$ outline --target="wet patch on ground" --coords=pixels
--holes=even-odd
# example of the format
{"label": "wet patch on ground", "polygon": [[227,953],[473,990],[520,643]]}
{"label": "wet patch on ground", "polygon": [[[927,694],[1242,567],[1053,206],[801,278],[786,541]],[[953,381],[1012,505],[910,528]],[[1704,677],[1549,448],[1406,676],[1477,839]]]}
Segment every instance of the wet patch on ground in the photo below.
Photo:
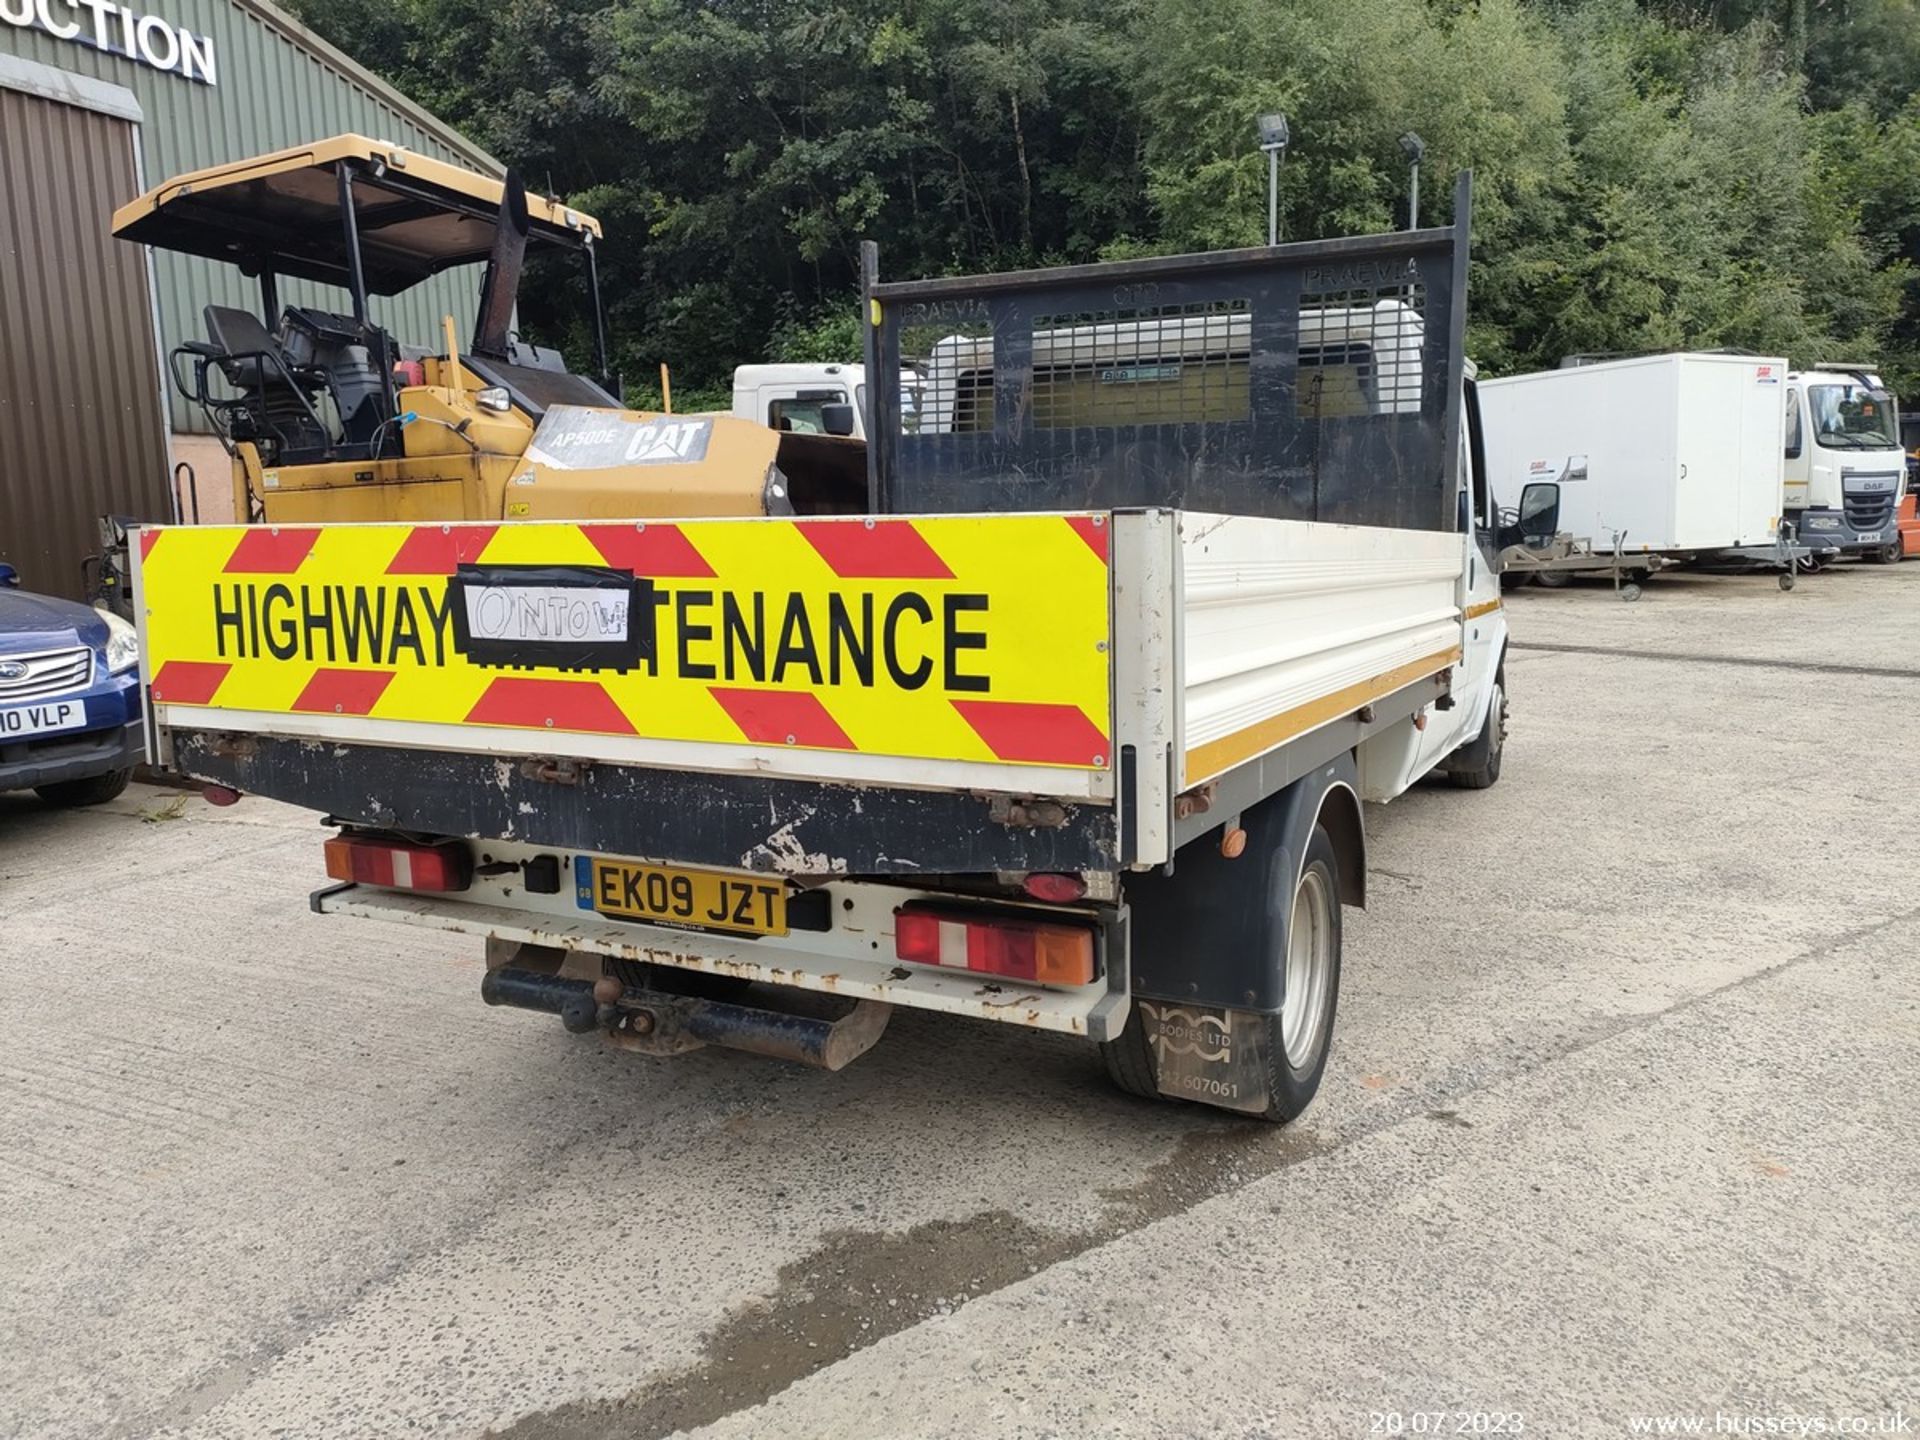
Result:
{"label": "wet patch on ground", "polygon": [[1101,1220],[1083,1231],[1057,1232],[1000,1209],[958,1221],[932,1221],[901,1232],[847,1229],[829,1233],[811,1253],[782,1268],[774,1294],[739,1309],[704,1338],[702,1362],[614,1401],[576,1402],[524,1417],[494,1434],[503,1440],[650,1440],[709,1424],[767,1401],[794,1383],[890,1335],[944,1314],[1125,1234],[1334,1147],[1310,1130],[1207,1122],[1209,1127],[1185,1137],[1174,1152],[1134,1184],[1102,1192]]}

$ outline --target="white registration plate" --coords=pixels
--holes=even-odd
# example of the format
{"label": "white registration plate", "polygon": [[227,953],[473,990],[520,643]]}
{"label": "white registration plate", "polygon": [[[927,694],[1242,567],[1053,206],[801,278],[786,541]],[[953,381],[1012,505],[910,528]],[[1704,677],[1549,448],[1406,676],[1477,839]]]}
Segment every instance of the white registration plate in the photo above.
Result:
{"label": "white registration plate", "polygon": [[85,701],[73,700],[32,705],[0,708],[0,739],[56,733],[84,728],[86,722]]}
{"label": "white registration plate", "polygon": [[1857,538],[1860,544],[1876,544],[1880,542],[1882,537],[1882,532],[1877,530],[1869,532],[1860,532]]}

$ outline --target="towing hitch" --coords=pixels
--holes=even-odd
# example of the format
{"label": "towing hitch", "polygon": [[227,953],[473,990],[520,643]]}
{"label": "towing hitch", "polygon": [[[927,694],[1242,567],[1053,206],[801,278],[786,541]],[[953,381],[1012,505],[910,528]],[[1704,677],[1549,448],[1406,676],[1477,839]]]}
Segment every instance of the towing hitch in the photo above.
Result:
{"label": "towing hitch", "polygon": [[[837,1015],[814,1014],[679,995],[629,986],[612,975],[593,982],[513,967],[489,970],[482,979],[482,999],[488,1004],[557,1014],[568,1031],[579,1034],[601,1031],[614,1045],[656,1055],[681,1054],[710,1044],[833,1071],[839,1070],[874,1046],[889,1021],[893,1006],[877,1000],[839,1001],[851,1007]],[[818,1003],[819,996],[795,993],[795,1004]]]}

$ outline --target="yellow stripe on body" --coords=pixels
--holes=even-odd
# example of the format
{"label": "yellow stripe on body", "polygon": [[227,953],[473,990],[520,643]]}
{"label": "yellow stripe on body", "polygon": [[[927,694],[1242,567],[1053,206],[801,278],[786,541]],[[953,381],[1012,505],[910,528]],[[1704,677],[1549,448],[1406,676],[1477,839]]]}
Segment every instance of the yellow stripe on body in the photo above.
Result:
{"label": "yellow stripe on body", "polygon": [[1456,663],[1461,657],[1461,650],[1456,647],[1400,666],[1188,750],[1185,757],[1185,782],[1190,785],[1222,772],[1353,711],[1363,705]]}

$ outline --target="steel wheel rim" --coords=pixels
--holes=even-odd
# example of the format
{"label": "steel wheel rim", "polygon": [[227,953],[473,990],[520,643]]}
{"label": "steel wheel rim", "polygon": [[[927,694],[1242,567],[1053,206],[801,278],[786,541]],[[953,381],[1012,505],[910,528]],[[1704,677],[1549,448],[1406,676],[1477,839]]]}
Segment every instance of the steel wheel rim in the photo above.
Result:
{"label": "steel wheel rim", "polygon": [[1288,1066],[1298,1075],[1312,1070],[1325,1043],[1327,1003],[1331,995],[1332,943],[1332,899],[1324,871],[1318,868],[1305,869],[1296,890],[1290,926],[1281,1031]]}
{"label": "steel wheel rim", "polygon": [[1503,746],[1506,721],[1506,710],[1503,688],[1496,682],[1493,688],[1488,723],[1493,727],[1489,749],[1490,756],[1498,754]]}

